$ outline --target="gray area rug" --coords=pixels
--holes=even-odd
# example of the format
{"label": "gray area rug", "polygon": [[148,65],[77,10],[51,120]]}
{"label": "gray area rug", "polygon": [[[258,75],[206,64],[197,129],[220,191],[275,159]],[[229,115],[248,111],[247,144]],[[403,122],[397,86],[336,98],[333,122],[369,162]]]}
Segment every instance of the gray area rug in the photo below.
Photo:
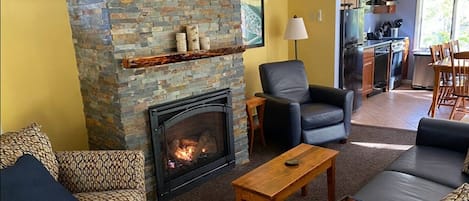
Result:
{"label": "gray area rug", "polygon": [[[416,132],[404,130],[357,125],[353,125],[351,134],[346,144],[331,143],[323,146],[340,151],[336,161],[336,200],[346,195],[353,195],[375,175],[381,171],[403,152],[407,148],[414,144],[415,140]],[[172,199],[178,201],[228,201],[235,200],[235,195],[230,182],[258,166],[278,155],[283,152],[279,148],[274,145],[269,144],[264,148],[260,143],[255,142],[253,153],[249,163],[237,166],[233,169],[208,181],[189,191]],[[327,186],[326,175],[324,172],[308,185],[308,195],[304,197],[300,195],[300,191],[290,196],[287,200],[292,201],[306,200],[311,201],[327,201]]]}

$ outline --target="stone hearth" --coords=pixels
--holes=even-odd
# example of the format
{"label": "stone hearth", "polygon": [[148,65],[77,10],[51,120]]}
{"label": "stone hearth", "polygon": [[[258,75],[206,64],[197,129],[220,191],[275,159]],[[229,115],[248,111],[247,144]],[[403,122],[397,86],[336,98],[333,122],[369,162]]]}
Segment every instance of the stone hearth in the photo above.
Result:
{"label": "stone hearth", "polygon": [[233,125],[236,164],[244,163],[248,161],[246,127],[244,70],[242,53],[238,53],[208,58],[140,68],[123,68],[122,59],[145,57],[172,53],[176,51],[175,33],[183,31],[186,25],[198,24],[200,34],[210,37],[212,49],[241,45],[240,14],[240,0],[222,0],[218,1],[192,0],[167,1],[155,0],[67,0],[77,62],[90,149],[118,149],[143,150],[146,158],[145,172],[148,200],[155,200],[156,182],[149,124],[148,107],[154,105],[225,88],[232,89]]}

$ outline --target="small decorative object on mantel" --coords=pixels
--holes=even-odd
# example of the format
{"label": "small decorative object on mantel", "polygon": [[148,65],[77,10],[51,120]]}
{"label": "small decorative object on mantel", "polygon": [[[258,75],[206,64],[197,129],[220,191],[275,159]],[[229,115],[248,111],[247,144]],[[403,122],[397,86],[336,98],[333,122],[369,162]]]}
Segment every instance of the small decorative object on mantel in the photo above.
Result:
{"label": "small decorative object on mantel", "polygon": [[195,51],[200,50],[199,37],[198,25],[188,25],[187,27],[186,25],[186,30],[188,42],[188,50],[191,51]]}
{"label": "small decorative object on mantel", "polygon": [[209,50],[197,51],[189,51],[185,53],[175,53],[163,55],[143,57],[133,58],[126,58],[122,60],[122,64],[124,68],[136,68],[147,67],[166,64],[193,60],[206,58],[226,55],[240,53],[244,52],[246,48],[243,44],[240,46],[235,46],[213,49]]}
{"label": "small decorative object on mantel", "polygon": [[186,33],[176,33],[176,40],[177,48],[177,52],[187,52],[187,48]]}
{"label": "small decorative object on mantel", "polygon": [[210,38],[208,37],[200,37],[200,42],[202,51],[203,50],[209,50],[210,48]]}

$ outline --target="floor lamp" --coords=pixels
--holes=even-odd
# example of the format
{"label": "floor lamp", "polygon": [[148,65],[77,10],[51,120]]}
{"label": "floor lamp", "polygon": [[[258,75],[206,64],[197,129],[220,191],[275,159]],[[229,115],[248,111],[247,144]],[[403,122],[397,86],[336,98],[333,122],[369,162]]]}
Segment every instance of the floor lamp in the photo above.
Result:
{"label": "floor lamp", "polygon": [[297,40],[305,39],[309,38],[304,24],[303,18],[295,16],[294,14],[294,17],[290,19],[287,25],[284,37],[284,39],[289,40],[294,40],[295,44],[295,59],[298,60],[297,51]]}

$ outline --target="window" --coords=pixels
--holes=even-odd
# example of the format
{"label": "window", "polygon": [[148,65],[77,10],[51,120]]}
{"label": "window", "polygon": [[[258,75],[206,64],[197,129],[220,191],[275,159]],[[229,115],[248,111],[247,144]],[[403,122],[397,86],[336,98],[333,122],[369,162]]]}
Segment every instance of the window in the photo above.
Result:
{"label": "window", "polygon": [[418,13],[417,11],[416,36],[416,47],[424,49],[433,44],[443,43],[455,39],[459,40],[461,50],[469,50],[469,12],[466,11],[469,6],[469,0],[419,0],[417,4]]}

